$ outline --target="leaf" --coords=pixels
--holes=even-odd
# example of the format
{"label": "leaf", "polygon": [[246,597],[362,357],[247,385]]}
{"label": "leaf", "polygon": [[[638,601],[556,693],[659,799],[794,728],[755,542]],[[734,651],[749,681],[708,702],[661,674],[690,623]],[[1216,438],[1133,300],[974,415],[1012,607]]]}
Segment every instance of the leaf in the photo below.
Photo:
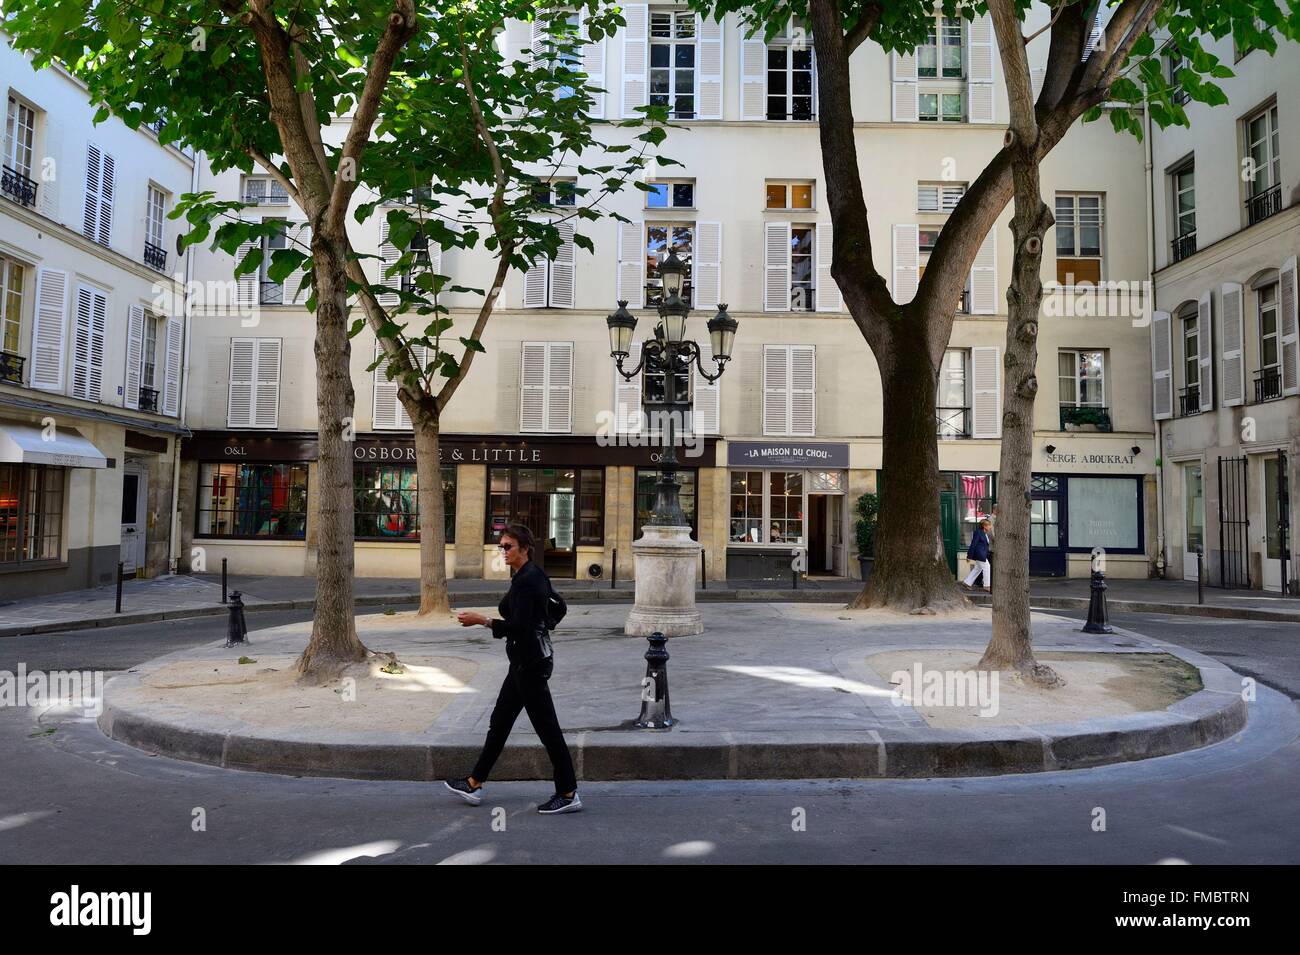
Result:
{"label": "leaf", "polygon": [[480,341],[460,336],[459,340],[468,350],[485,354],[486,350]]}

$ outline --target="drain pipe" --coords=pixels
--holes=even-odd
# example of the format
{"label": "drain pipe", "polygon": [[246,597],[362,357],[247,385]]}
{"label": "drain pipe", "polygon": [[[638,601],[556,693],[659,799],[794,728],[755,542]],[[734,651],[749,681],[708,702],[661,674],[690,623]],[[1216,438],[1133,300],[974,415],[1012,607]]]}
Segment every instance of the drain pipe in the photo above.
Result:
{"label": "drain pipe", "polygon": [[[178,411],[180,424],[184,425],[186,421],[191,368],[192,321],[193,315],[192,290],[194,245],[186,248],[183,297],[183,336],[184,340],[181,382]],[[178,434],[174,439],[173,472],[171,503],[171,524],[169,537],[168,562],[170,574],[178,574],[180,541],[179,485],[181,465],[180,438]],[[199,191],[200,169],[204,154],[200,151],[195,153],[191,179],[191,194]]]}
{"label": "drain pipe", "polygon": [[[1149,298],[1146,309],[1148,316],[1155,310],[1154,264],[1156,260],[1154,181],[1152,126],[1148,103],[1144,97],[1143,114],[1145,149],[1145,181],[1147,205],[1147,290]],[[1165,524],[1163,441],[1163,420],[1154,420],[1157,446],[1155,450],[1156,470],[1157,522],[1157,551],[1155,559],[1155,568],[1158,575],[1164,578],[1166,569]]]}

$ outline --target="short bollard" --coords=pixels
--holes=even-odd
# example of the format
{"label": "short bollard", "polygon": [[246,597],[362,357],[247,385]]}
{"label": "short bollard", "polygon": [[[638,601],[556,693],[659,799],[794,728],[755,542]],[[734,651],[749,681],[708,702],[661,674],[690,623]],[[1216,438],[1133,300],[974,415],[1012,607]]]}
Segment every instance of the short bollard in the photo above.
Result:
{"label": "short bollard", "polygon": [[1204,576],[1203,571],[1203,549],[1201,545],[1198,545],[1196,550],[1197,566],[1197,604],[1202,606],[1204,602],[1203,587]]}
{"label": "short bollard", "polygon": [[666,649],[666,639],[662,632],[655,632],[647,638],[650,647],[645,654],[647,665],[646,677],[642,681],[642,702],[640,716],[634,725],[638,728],[655,729],[668,729],[675,724],[670,708],[667,669],[668,653]]}
{"label": "short bollard", "polygon": [[1093,570],[1091,575],[1090,590],[1090,599],[1087,620],[1081,631],[1088,633],[1110,634],[1114,632],[1108,621],[1108,613],[1105,593],[1107,588],[1103,572],[1099,570]]}
{"label": "short bollard", "polygon": [[227,648],[247,643],[247,628],[244,613],[244,607],[241,597],[241,592],[235,591],[230,594],[229,605],[228,639],[225,645]]}
{"label": "short bollard", "polygon": [[221,575],[221,580],[222,594],[221,601],[224,605],[228,603],[228,589],[227,566],[227,558],[222,558]]}
{"label": "short bollard", "polygon": [[115,601],[115,614],[120,614],[121,612],[124,563],[119,562],[117,566]]}

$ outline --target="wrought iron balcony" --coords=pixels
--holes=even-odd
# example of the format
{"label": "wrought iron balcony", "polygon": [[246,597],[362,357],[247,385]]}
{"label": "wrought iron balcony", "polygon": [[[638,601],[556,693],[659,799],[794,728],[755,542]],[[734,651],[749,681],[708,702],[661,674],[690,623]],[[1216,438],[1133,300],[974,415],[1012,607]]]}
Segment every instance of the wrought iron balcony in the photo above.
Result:
{"label": "wrought iron balcony", "polygon": [[1190,101],[1190,93],[1185,89],[1177,86],[1171,93],[1171,100],[1176,104],[1183,105]]}
{"label": "wrought iron balcony", "polygon": [[1280,367],[1265,368],[1256,373],[1254,381],[1255,389],[1254,403],[1259,403],[1276,399],[1282,397],[1282,389]]}
{"label": "wrought iron balcony", "polygon": [[31,207],[35,205],[38,183],[8,166],[4,165],[0,171],[0,193],[23,206]]}
{"label": "wrought iron balcony", "polygon": [[166,250],[160,247],[146,241],[144,245],[144,249],[143,260],[146,265],[158,271],[166,271],[167,254]]}
{"label": "wrought iron balcony", "polygon": [[1196,232],[1192,231],[1177,237],[1171,241],[1172,255],[1172,262],[1178,262],[1192,255],[1197,250]]}
{"label": "wrought iron balcony", "polygon": [[282,283],[264,280],[260,282],[259,303],[265,305],[279,305],[284,304],[284,287]]}
{"label": "wrought iron balcony", "polygon": [[0,351],[0,382],[19,385],[23,384],[23,370],[25,362],[25,357],[5,351]]}
{"label": "wrought iron balcony", "polygon": [[1112,432],[1113,428],[1109,407],[1094,405],[1061,405],[1060,410],[1060,431],[1083,431]]}
{"label": "wrought iron balcony", "polygon": [[289,200],[287,193],[284,188],[278,181],[270,180],[252,180],[245,183],[242,201],[247,205],[287,205]]}
{"label": "wrought iron balcony", "polygon": [[942,439],[961,439],[970,437],[970,407],[937,407],[936,414],[937,436]]}
{"label": "wrought iron balcony", "polygon": [[1247,199],[1245,204],[1248,216],[1248,224],[1252,225],[1277,213],[1282,209],[1280,184],[1276,184],[1269,189]]}
{"label": "wrought iron balcony", "polygon": [[157,412],[159,394],[158,390],[145,386],[141,386],[139,390],[139,410],[146,412]]}
{"label": "wrought iron balcony", "polygon": [[1179,395],[1179,417],[1193,416],[1201,413],[1199,386],[1192,386],[1181,389]]}

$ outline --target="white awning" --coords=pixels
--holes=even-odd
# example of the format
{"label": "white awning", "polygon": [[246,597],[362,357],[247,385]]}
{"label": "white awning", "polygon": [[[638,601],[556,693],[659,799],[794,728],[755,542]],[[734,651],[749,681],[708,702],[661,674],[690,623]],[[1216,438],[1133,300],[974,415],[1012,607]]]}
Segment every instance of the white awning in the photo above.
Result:
{"label": "white awning", "polygon": [[0,422],[0,462],[53,465],[68,467],[107,468],[107,459],[95,446],[75,429],[70,427],[53,427],[48,430],[32,425]]}

